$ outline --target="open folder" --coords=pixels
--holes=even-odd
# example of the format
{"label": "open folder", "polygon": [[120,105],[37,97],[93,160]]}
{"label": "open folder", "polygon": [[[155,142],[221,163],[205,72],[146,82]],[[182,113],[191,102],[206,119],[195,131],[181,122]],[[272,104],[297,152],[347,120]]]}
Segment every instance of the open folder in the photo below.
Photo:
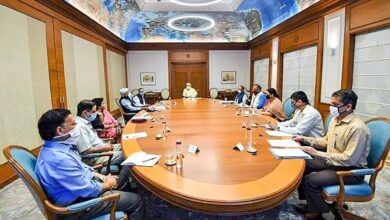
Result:
{"label": "open folder", "polygon": [[280,149],[270,148],[271,153],[276,157],[279,159],[312,159],[312,157],[311,156],[300,149]]}
{"label": "open folder", "polygon": [[159,160],[161,156],[159,155],[148,154],[144,152],[136,152],[129,156],[121,165],[124,166],[142,166],[151,167],[155,165]]}

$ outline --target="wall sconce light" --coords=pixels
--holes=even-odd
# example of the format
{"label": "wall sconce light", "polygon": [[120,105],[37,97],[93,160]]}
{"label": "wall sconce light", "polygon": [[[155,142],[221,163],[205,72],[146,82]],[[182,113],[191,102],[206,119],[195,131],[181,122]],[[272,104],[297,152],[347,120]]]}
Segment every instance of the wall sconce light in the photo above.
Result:
{"label": "wall sconce light", "polygon": [[339,34],[340,34],[338,29],[334,28],[329,28],[328,31],[328,44],[329,52],[331,56],[334,56],[335,54],[336,49],[339,47]]}

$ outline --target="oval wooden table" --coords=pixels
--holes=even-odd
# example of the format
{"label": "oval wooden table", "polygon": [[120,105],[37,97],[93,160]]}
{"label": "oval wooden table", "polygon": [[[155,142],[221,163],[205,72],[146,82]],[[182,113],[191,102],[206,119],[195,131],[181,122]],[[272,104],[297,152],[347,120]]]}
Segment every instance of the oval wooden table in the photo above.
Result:
{"label": "oval wooden table", "polygon": [[[297,187],[302,177],[305,162],[301,160],[278,160],[269,151],[268,136],[262,128],[253,129],[253,136],[256,143],[255,147],[258,151],[257,155],[251,155],[245,151],[241,152],[232,149],[236,144],[241,143],[245,146],[247,142],[245,129],[241,127],[244,118],[235,115],[236,107],[232,105],[225,107],[218,101],[214,102],[208,99],[200,99],[196,100],[176,100],[178,104],[169,109],[164,111],[168,127],[173,131],[168,134],[165,145],[162,140],[155,140],[155,135],[162,132],[162,122],[154,123],[150,121],[140,124],[128,123],[123,132],[124,134],[147,131],[148,137],[134,140],[122,140],[123,153],[128,156],[135,152],[141,151],[162,156],[159,162],[155,167],[132,167],[133,174],[137,181],[150,191],[164,200],[183,208],[203,213],[223,215],[238,215],[251,213],[272,208],[286,200]],[[165,165],[165,154],[175,152],[175,140],[178,138],[182,140],[182,147],[185,154],[183,161],[183,168],[170,167]],[[197,145],[201,149],[197,155],[186,152],[190,144]],[[265,123],[272,118],[260,116],[253,119],[260,124]],[[150,113],[155,116],[158,113]]]}

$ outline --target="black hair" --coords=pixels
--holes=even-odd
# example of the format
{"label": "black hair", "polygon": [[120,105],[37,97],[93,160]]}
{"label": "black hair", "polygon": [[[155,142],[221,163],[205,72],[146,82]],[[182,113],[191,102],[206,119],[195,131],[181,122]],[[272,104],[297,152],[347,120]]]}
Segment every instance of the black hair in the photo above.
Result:
{"label": "black hair", "polygon": [[38,122],[38,128],[40,136],[43,140],[52,140],[56,135],[57,137],[57,128],[63,124],[64,124],[66,117],[68,117],[71,113],[69,110],[65,109],[54,109],[46,112],[41,116]]}
{"label": "black hair", "polygon": [[357,94],[352,90],[350,89],[342,89],[337,91],[332,94],[332,97],[336,97],[340,98],[341,102],[344,104],[352,104],[352,108],[355,109],[356,107],[357,102],[358,98]]}
{"label": "black hair", "polygon": [[276,90],[274,88],[270,88],[266,90],[271,94],[275,96],[273,97],[279,98],[279,95],[278,95]]}
{"label": "black hair", "polygon": [[261,92],[262,88],[259,84],[258,84],[254,84],[254,86],[256,86]]}
{"label": "black hair", "polygon": [[293,93],[290,97],[292,99],[296,101],[301,100],[303,103],[308,104],[309,104],[308,98],[306,94],[302,91],[297,91]]}
{"label": "black hair", "polygon": [[101,108],[102,104],[104,99],[102,98],[96,98],[92,99],[92,103],[93,102],[96,104],[97,108]]}
{"label": "black hair", "polygon": [[78,104],[77,109],[77,115],[80,116],[81,116],[82,112],[86,110],[88,111],[92,111],[93,107],[96,105],[93,101],[89,100],[83,100]]}

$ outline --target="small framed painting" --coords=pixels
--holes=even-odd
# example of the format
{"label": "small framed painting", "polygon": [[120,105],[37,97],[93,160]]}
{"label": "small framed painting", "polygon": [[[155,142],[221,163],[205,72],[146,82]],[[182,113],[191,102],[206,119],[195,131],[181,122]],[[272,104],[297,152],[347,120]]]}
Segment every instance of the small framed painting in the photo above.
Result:
{"label": "small framed painting", "polygon": [[156,85],[156,77],[155,72],[141,72],[140,75],[141,85],[144,86],[152,85]]}
{"label": "small framed painting", "polygon": [[236,71],[222,71],[221,74],[221,83],[224,84],[236,84]]}

